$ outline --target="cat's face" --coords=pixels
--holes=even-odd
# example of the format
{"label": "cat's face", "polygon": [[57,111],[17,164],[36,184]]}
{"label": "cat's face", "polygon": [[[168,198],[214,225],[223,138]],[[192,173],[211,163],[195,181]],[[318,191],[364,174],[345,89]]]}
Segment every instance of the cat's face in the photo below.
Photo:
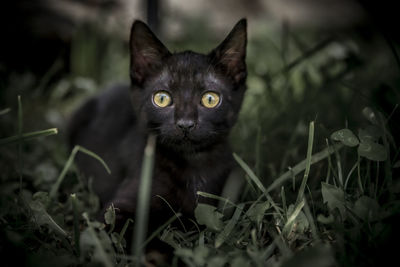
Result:
{"label": "cat's face", "polygon": [[226,137],[236,120],[241,104],[245,88],[246,68],[245,61],[246,39],[246,20],[241,20],[222,43],[208,55],[199,54],[189,51],[175,54],[171,54],[154,35],[143,22],[135,22],[132,27],[131,38],[131,72],[133,104],[139,118],[148,130],[157,134],[159,143],[181,151],[196,151],[204,149]]}

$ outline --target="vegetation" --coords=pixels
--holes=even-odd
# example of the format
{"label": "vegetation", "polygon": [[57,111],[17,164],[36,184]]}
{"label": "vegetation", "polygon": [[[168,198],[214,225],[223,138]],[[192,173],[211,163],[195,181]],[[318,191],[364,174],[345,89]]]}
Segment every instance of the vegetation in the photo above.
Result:
{"label": "vegetation", "polygon": [[[90,183],[83,180],[73,163],[76,153],[87,153],[107,167],[107,163],[85,148],[77,147],[69,152],[64,142],[65,118],[83,98],[97,91],[116,77],[127,77],[127,53],[123,45],[116,41],[108,43],[101,60],[95,56],[96,46],[95,38],[89,34],[78,34],[71,53],[71,74],[54,79],[52,70],[38,81],[30,74],[11,74],[1,97],[7,106],[0,111],[1,132],[0,243],[3,259],[11,265],[44,266],[138,266],[143,260],[143,248],[150,240],[160,239],[174,248],[173,267],[182,262],[188,266],[373,266],[396,258],[395,247],[389,242],[397,241],[400,209],[399,156],[398,136],[390,134],[400,98],[391,82],[392,76],[379,76],[381,80],[371,83],[371,74],[382,68],[381,61],[361,51],[362,42],[354,38],[342,38],[284,31],[279,33],[260,25],[250,39],[248,54],[249,75],[248,90],[240,118],[231,136],[237,168],[227,184],[227,193],[220,197],[198,191],[203,196],[219,200],[219,207],[199,203],[195,211],[195,220],[191,228],[179,227],[182,215],[178,213],[148,237],[140,236],[145,226],[145,221],[135,222],[128,220],[122,232],[114,232],[115,209],[110,206],[105,215],[105,225],[95,220],[99,205]],[[152,154],[155,141],[150,139],[144,161],[143,182],[151,178]],[[188,35],[192,38],[171,42],[173,47],[199,47],[201,34]],[[378,47],[390,68],[395,68],[393,53],[383,45]],[[389,89],[379,101],[373,97],[380,83],[385,83]],[[134,234],[132,251],[127,249],[125,239]],[[149,196],[143,195],[141,214],[146,214],[146,200]],[[205,52],[215,44],[209,42],[200,49]],[[129,225],[136,225],[134,233],[127,230]],[[94,53],[79,54],[80,50]]]}

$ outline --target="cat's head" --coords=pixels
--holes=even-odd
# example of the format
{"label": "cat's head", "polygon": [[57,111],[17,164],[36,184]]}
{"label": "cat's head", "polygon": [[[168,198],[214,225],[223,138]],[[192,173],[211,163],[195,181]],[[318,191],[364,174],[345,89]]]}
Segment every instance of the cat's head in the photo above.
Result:
{"label": "cat's head", "polygon": [[158,143],[178,150],[187,151],[196,151],[201,150],[226,138],[238,115],[246,87],[245,82],[247,73],[245,61],[247,40],[246,25],[246,20],[242,19],[234,27],[222,43],[209,53],[205,55],[189,51],[178,53],[172,53],[164,46],[144,23],[136,20],[132,25],[130,41],[131,61],[130,73],[132,84],[132,96],[134,108],[139,119],[148,130],[158,135]]}

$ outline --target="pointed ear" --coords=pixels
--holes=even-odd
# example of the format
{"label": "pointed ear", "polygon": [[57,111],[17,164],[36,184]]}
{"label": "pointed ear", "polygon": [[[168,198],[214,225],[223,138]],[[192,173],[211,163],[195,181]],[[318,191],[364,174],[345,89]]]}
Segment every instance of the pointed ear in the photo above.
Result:
{"label": "pointed ear", "polygon": [[131,59],[130,74],[132,82],[142,83],[146,76],[150,74],[159,68],[162,64],[164,58],[170,55],[170,52],[168,50],[154,34],[144,22],[137,20],[132,24],[130,39],[130,53]]}
{"label": "pointed ear", "polygon": [[242,81],[246,76],[246,66],[245,59],[246,55],[247,35],[247,23],[246,19],[241,19],[234,27],[222,43],[210,53],[210,55],[214,64],[217,68],[221,68],[226,74],[230,76],[238,83]]}

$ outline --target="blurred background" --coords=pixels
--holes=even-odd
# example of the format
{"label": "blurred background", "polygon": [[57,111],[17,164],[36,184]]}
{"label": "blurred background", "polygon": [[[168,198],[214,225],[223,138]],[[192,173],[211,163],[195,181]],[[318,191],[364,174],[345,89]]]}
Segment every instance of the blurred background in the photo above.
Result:
{"label": "blurred background", "polygon": [[[376,122],[374,114],[387,124],[387,131],[391,133],[390,146],[396,148],[389,154],[393,168],[394,192],[400,192],[398,179],[399,165],[400,112],[398,106],[400,102],[400,33],[398,29],[398,10],[391,1],[355,0],[205,0],[201,1],[191,0],[29,0],[7,1],[0,2],[0,138],[16,135],[20,129],[27,132],[57,127],[59,134],[14,146],[0,146],[0,224],[14,231],[0,230],[0,252],[6,254],[16,246],[29,246],[30,251],[41,251],[44,242],[27,230],[26,222],[32,218],[18,211],[19,204],[15,192],[24,187],[23,193],[32,196],[33,192],[50,190],[66,162],[70,152],[65,140],[66,123],[73,110],[89,97],[116,83],[129,83],[129,57],[128,40],[131,23],[136,19],[145,20],[171,51],[191,50],[206,53],[219,44],[238,20],[244,17],[248,18],[248,38],[247,59],[248,71],[247,90],[239,120],[232,132],[231,139],[234,151],[243,158],[266,185],[306,157],[309,121],[315,121],[314,153],[326,147],[330,134],[339,129],[348,128],[356,133],[359,129]],[[64,212],[66,225],[71,228],[72,210],[66,203],[70,193],[81,192],[80,200],[95,213],[96,201],[73,173],[66,176],[59,201],[52,212],[54,217],[64,224]],[[316,197],[315,205],[321,207],[320,181],[325,179],[326,167],[313,167],[308,185]],[[354,159],[358,157],[354,153],[337,166],[350,175],[354,169]],[[369,244],[361,239],[353,248],[367,244],[373,253],[379,256],[375,239],[371,238]],[[383,168],[365,161],[367,172],[366,179],[370,179],[369,170],[376,168],[376,178]],[[22,119],[18,117],[17,95],[21,95]],[[47,256],[32,256],[32,262],[44,263]],[[354,257],[364,257],[355,250]],[[55,248],[61,244],[55,237]],[[370,182],[372,192],[377,188]],[[243,193],[243,201],[250,195]],[[379,201],[387,202],[383,196]],[[355,266],[350,259],[349,266]],[[344,254],[349,250],[344,246]]]}
{"label": "blurred background", "polygon": [[[324,140],[334,130],[348,126],[356,129],[365,121],[361,111],[366,106],[379,110],[390,119],[393,136],[400,136],[398,123],[399,111],[395,109],[400,100],[399,87],[400,68],[398,52],[400,37],[397,30],[395,7],[387,1],[382,2],[347,0],[261,0],[249,1],[243,0],[205,1],[185,0],[148,1],[130,0],[21,0],[17,1],[2,1],[0,9],[0,108],[7,111],[2,117],[1,137],[15,134],[17,95],[21,95],[24,108],[24,130],[32,130],[52,126],[60,129],[57,141],[61,147],[66,120],[70,114],[87,96],[92,95],[115,83],[127,83],[129,65],[128,48],[129,28],[134,19],[146,21],[171,51],[193,50],[206,53],[216,46],[241,17],[248,18],[249,41],[247,61],[249,70],[248,89],[240,120],[232,135],[235,150],[251,162],[255,163],[255,154],[262,158],[257,169],[265,177],[273,177],[304,156],[303,146],[307,133],[308,121],[316,120],[318,145],[325,146]],[[253,142],[258,133],[258,143]]]}

